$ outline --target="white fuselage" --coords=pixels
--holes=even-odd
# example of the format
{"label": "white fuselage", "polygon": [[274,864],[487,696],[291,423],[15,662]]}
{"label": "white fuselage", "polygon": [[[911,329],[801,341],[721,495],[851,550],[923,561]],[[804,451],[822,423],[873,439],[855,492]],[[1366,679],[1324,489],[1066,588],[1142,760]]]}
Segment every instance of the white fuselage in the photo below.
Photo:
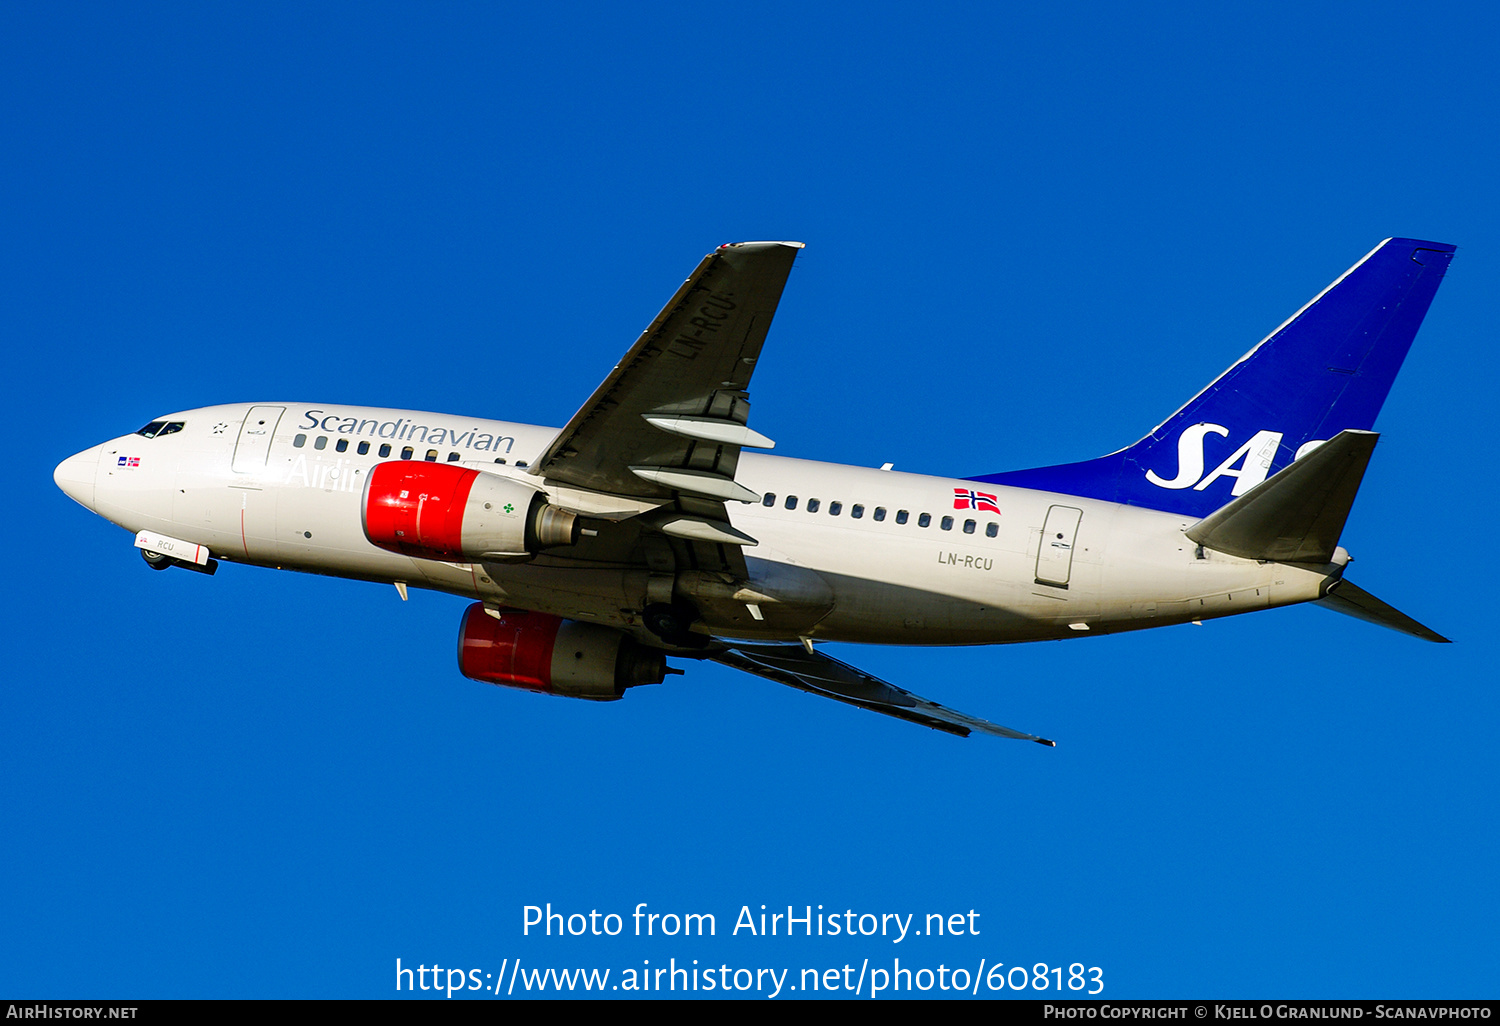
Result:
{"label": "white fuselage", "polygon": [[[985,644],[1080,636],[1196,620],[1318,599],[1345,559],[1320,567],[1248,560],[1201,549],[1183,535],[1193,518],[1085,498],[957,480],[745,453],[735,480],[766,499],[762,504],[728,503],[732,525],[759,542],[744,550],[750,573],[749,586],[678,574],[677,594],[698,606],[715,635],[766,640],[818,639],[901,644]],[[522,607],[642,633],[640,613],[647,601],[647,569],[620,559],[583,559],[563,548],[519,564],[461,564],[414,558],[377,548],[365,537],[360,513],[365,482],[373,465],[393,458],[451,462],[540,484],[528,467],[556,435],[555,429],[410,411],[292,403],[212,406],[172,415],[182,430],[155,438],[127,434],[79,454],[59,468],[58,480],[75,499],[131,532],[148,531],[202,546],[226,560],[441,590],[498,605]],[[974,508],[957,494],[973,489],[993,498],[998,511]]]}

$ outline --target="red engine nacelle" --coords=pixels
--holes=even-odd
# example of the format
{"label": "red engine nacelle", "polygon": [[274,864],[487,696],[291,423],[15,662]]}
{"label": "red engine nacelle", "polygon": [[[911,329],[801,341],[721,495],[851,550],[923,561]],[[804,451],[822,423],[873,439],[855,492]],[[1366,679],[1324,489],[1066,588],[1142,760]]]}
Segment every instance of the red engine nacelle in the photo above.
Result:
{"label": "red engine nacelle", "polygon": [[664,652],[646,647],[612,628],[566,620],[548,614],[519,610],[500,610],[497,617],[486,613],[483,603],[475,603],[467,609],[461,624],[458,649],[459,669],[464,676],[482,682],[571,697],[608,701],[620,698],[628,687],[662,682],[667,671]]}
{"label": "red engine nacelle", "polygon": [[522,481],[449,464],[403,461],[376,464],[368,477],[361,506],[365,537],[381,548],[417,557],[454,561],[526,559],[541,548],[575,543],[581,530],[576,515],[547,503],[541,490]]}

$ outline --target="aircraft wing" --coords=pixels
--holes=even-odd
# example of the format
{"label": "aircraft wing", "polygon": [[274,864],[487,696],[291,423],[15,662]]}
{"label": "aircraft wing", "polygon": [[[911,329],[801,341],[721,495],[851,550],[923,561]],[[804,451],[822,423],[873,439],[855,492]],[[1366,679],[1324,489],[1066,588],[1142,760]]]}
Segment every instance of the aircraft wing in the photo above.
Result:
{"label": "aircraft wing", "polygon": [[722,246],[707,255],[580,410],[570,420],[532,469],[551,481],[600,492],[665,501],[683,493],[724,500],[748,497],[748,491],[733,483],[740,446],[770,448],[774,443],[746,427],[749,411],[746,389],[801,242],[750,242]]}
{"label": "aircraft wing", "polygon": [[808,692],[961,736],[977,731],[995,736],[1031,741],[1054,747],[1053,741],[1002,726],[950,709],[907,692],[854,667],[818,652],[810,653],[798,645],[746,645],[709,656],[717,662]]}
{"label": "aircraft wing", "polygon": [[703,260],[616,366],[530,469],[549,483],[658,504],[660,508],[641,521],[656,531],[645,539],[645,557],[653,570],[690,567],[743,580],[747,573],[742,547],[757,542],[730,525],[725,502],[758,500],[760,496],[734,481],[741,447],[772,448],[773,441],[748,428],[748,384],[801,242],[748,242],[721,246]]}

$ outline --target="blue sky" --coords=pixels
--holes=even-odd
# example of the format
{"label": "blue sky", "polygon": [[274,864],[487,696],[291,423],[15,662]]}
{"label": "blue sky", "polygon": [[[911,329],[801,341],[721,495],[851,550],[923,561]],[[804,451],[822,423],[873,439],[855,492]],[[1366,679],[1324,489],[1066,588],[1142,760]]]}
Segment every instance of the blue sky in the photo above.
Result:
{"label": "blue sky", "polygon": [[[0,762],[0,993],[48,997],[388,997],[402,965],[640,968],[647,961],[791,969],[870,966],[1099,965],[1108,997],[1494,997],[1496,649],[1486,603],[1485,528],[1497,497],[1488,435],[1497,259],[1496,15],[1485,5],[1064,6],[936,5],[569,6],[563,11],[466,4],[9,5],[0,11],[0,294],[14,463]],[[1082,459],[1133,442],[1380,240],[1393,234],[1450,242],[1460,250],[1379,421],[1384,436],[1345,534],[1355,582],[1457,640],[1437,647],[1310,607],[1070,644],[964,649],[831,648],[832,652],[932,699],[1059,740],[1058,749],[934,734],[707,665],[603,707],[466,682],[452,664],[461,599],[228,565],[215,577],[147,571],[124,532],[72,504],[50,481],[61,458],[169,411],[228,401],[321,400],[563,424],[705,251],[741,238],[805,241],[753,385],[754,425],[789,455],[958,476]],[[731,937],[741,906],[907,914],[978,912],[979,936],[886,939]],[[715,913],[714,939],[523,937],[522,908],[549,903],[563,911]]]}

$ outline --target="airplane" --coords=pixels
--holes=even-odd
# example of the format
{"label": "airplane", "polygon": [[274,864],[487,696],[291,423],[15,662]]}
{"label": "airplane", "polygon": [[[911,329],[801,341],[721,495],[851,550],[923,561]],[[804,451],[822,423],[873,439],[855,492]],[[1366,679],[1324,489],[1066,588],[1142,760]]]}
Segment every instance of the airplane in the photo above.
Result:
{"label": "airplane", "polygon": [[707,255],[563,429],[406,410],[289,402],[235,403],[173,413],[63,460],[53,479],[72,500],[131,532],[148,566],[212,572],[224,561],[344,577],[470,598],[459,627],[459,672],[481,682],[601,702],[678,672],[666,657],[717,662],[814,694],[965,737],[972,732],[1053,745],[1053,741],[930,702],[822,652],[819,642],[961,646],[1066,639],[1193,622],[1308,601],[1437,643],[1448,640],[1343,578],[1350,556],[1338,541],[1377,440],[1373,424],[1455,250],[1453,245],[1387,238],[1137,443],[1088,461],[954,479],[769,456],[774,442],[749,425],[749,383],[801,242],[726,243]]}

